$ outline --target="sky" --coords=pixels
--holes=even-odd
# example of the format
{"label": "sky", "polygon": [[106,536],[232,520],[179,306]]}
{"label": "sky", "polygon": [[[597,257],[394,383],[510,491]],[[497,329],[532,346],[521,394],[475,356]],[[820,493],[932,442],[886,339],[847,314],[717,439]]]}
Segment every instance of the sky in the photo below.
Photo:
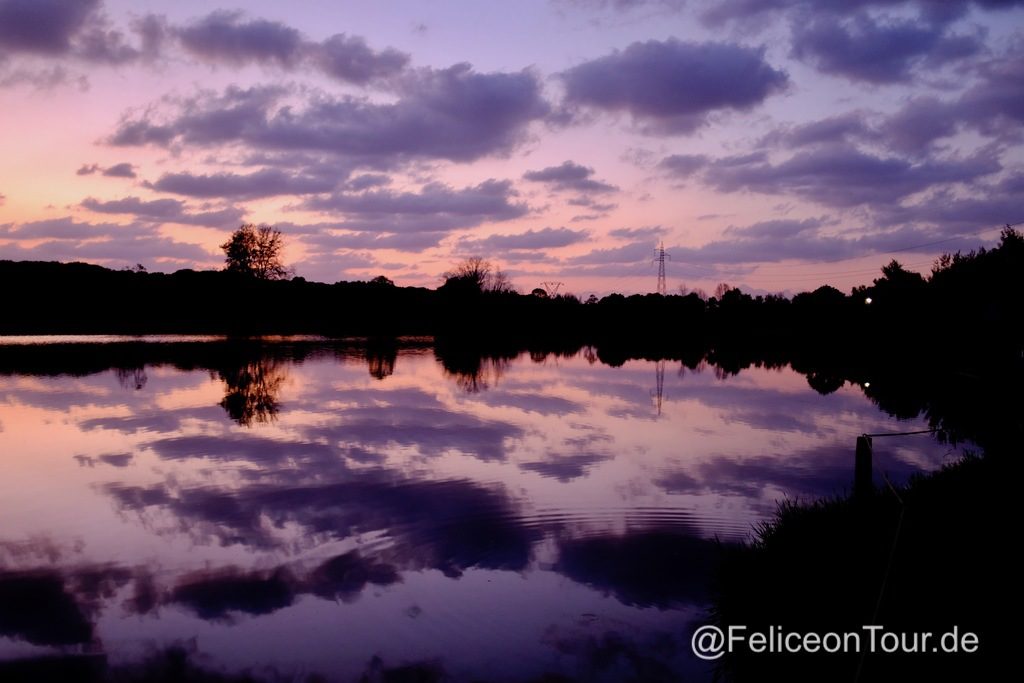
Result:
{"label": "sky", "polygon": [[400,285],[438,286],[442,273],[467,256],[481,256],[508,273],[521,292],[553,282],[577,295],[655,291],[655,248],[665,245],[668,291],[712,289],[722,281],[755,293],[796,293],[828,283],[844,290],[869,282],[891,258],[926,274],[937,254],[994,244],[1003,225],[1024,222],[1024,0],[520,0],[515,3],[305,0],[224,4],[183,0],[0,0],[0,259],[78,261],[167,272],[223,266],[222,242],[243,223],[270,223],[286,237],[285,261],[296,275],[317,281],[366,280],[382,273]]}

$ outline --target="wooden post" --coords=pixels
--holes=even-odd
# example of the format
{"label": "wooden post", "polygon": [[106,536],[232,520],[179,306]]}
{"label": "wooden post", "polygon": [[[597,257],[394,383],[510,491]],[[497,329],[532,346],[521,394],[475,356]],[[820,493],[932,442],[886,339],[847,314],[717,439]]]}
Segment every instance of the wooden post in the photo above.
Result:
{"label": "wooden post", "polygon": [[873,492],[872,469],[872,440],[870,436],[864,435],[857,437],[856,444],[854,490],[855,497],[863,497],[869,495]]}

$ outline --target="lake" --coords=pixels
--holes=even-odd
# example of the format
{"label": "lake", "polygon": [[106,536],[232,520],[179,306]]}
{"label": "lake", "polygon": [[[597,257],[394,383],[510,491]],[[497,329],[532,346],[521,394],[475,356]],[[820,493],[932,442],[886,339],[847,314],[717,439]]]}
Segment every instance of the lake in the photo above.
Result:
{"label": "lake", "polygon": [[[610,367],[593,351],[495,357],[443,356],[427,339],[371,346],[311,340],[270,340],[241,347],[220,339],[163,337],[153,341],[20,338],[0,351],[0,542],[0,661],[65,661],[93,672],[177,666],[230,680],[244,672],[257,680],[503,680],[705,680],[713,668],[690,653],[689,634],[706,621],[718,544],[744,540],[787,499],[808,500],[851,491],[858,434],[928,429],[924,417],[891,417],[865,395],[865,386],[839,382],[825,395],[789,366],[726,371],[705,361],[629,360]],[[959,457],[960,450],[921,434],[876,443],[875,478],[899,482]]]}

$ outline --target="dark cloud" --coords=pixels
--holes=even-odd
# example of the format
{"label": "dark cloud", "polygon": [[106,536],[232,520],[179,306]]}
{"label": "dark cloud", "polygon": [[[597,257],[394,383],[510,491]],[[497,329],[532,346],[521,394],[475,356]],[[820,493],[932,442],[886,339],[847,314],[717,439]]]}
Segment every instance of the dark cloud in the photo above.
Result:
{"label": "dark cloud", "polygon": [[92,175],[98,172],[105,176],[110,177],[135,178],[136,176],[133,165],[127,162],[123,162],[104,169],[97,164],[84,164],[76,170],[76,175],[83,176]]}
{"label": "dark cloud", "polygon": [[189,197],[202,198],[254,199],[272,196],[308,194],[331,191],[337,184],[339,179],[314,176],[294,175],[277,169],[269,168],[247,174],[224,172],[206,175],[186,172],[164,174],[157,181],[145,184],[152,189]]}
{"label": "dark cloud", "polygon": [[301,56],[303,45],[302,35],[295,29],[280,23],[260,19],[244,20],[241,12],[219,10],[175,31],[180,42],[186,50],[204,59],[239,65],[251,62],[275,62],[280,65],[293,66]]}
{"label": "dark cloud", "polygon": [[345,215],[346,220],[340,227],[353,231],[398,233],[419,232],[440,232],[479,225],[483,223],[509,220],[523,216],[529,211],[526,204],[514,201],[517,194],[510,182],[491,179],[474,186],[458,189],[439,183],[431,183],[422,187],[419,192],[397,192],[389,190],[376,190],[360,193],[337,193],[332,195],[313,197],[302,203],[303,208],[328,213]]}
{"label": "dark cloud", "polygon": [[616,186],[593,179],[594,170],[567,160],[558,166],[554,166],[535,171],[526,172],[522,177],[529,181],[543,183],[556,190],[568,190],[586,193],[604,193],[618,191]]}
{"label": "dark cloud", "polygon": [[107,464],[115,467],[122,468],[128,466],[131,462],[134,456],[130,453],[113,453],[109,454],[102,454],[98,456],[75,455],[74,458],[80,465],[84,466],[93,467],[97,464]]}
{"label": "dark cloud", "polygon": [[87,198],[80,203],[82,207],[97,213],[133,215],[137,220],[143,221],[147,220],[213,227],[224,227],[239,223],[244,215],[244,211],[236,207],[231,207],[215,211],[196,213],[190,213],[182,200],[169,199],[143,200],[137,197],[126,197],[119,200],[102,201],[94,198]]}
{"label": "dark cloud", "polygon": [[[355,232],[339,232],[330,228],[334,226],[327,226],[323,230],[302,236],[301,241],[317,250],[333,251],[339,249],[391,249],[415,252],[438,246],[447,235],[446,231],[436,232],[387,233]],[[277,224],[280,229],[287,231],[287,224]]]}
{"label": "dark cloud", "polygon": [[975,55],[982,50],[982,36],[950,35],[945,27],[919,21],[891,19],[880,21],[862,14],[848,20],[840,20],[830,17],[820,17],[813,21],[798,20],[794,22],[792,52],[794,57],[810,63],[822,72],[871,83],[887,83],[908,82],[913,76],[913,68],[925,60],[933,67]]}
{"label": "dark cloud", "polygon": [[4,246],[5,256],[14,260],[75,261],[101,262],[110,265],[145,263],[167,260],[193,264],[210,262],[214,257],[198,245],[180,242],[159,235],[153,226],[81,223],[69,217],[20,224],[16,229],[0,226],[0,239],[46,239],[30,248],[14,243]]}
{"label": "dark cloud", "polygon": [[770,133],[761,140],[762,144],[782,147],[790,149],[832,143],[850,143],[860,141],[878,141],[881,136],[868,123],[866,114],[859,111],[853,111],[804,124],[781,127]]}
{"label": "dark cloud", "polygon": [[592,10],[613,10],[617,12],[624,12],[644,8],[651,8],[669,10],[678,10],[685,6],[687,0],[555,0],[558,4],[569,5]]}
{"label": "dark cloud", "polygon": [[1012,143],[1019,143],[1024,122],[1024,98],[1020,97],[1017,85],[1024,76],[1024,43],[1010,51],[984,64],[978,81],[954,99],[945,100],[925,95],[912,98],[898,111],[885,119],[878,129],[889,146],[906,153],[927,152],[938,141],[952,136],[964,129]]}
{"label": "dark cloud", "polygon": [[660,227],[643,227],[641,228],[619,228],[609,231],[609,235],[616,238],[634,240],[642,238],[652,238],[661,235],[664,230]]}
{"label": "dark cloud", "polygon": [[344,183],[344,188],[349,191],[357,192],[370,189],[377,187],[382,187],[391,184],[392,180],[389,175],[366,173],[351,178]]}
{"label": "dark cloud", "polygon": [[[96,64],[119,65],[140,60],[154,58],[161,48],[164,22],[162,18],[149,15],[131,20],[130,32],[137,36],[136,44],[127,40],[125,32],[113,27],[102,11],[101,0],[0,0],[0,60],[7,54],[23,54],[54,58],[63,58]],[[61,83],[66,79],[64,72],[56,68],[48,72],[39,72],[28,78],[38,84],[59,74]]]}
{"label": "dark cloud", "polygon": [[18,224],[16,227],[12,225],[0,226],[0,237],[8,239],[46,239],[75,240],[123,236],[131,229],[127,227],[110,223],[102,223],[96,224],[76,221],[71,216],[61,218],[41,220]]}
{"label": "dark cloud", "polygon": [[[934,217],[949,224],[950,219],[938,211],[919,213],[919,207],[915,206],[902,211],[882,213],[877,222],[883,225],[899,224],[895,229],[847,230],[835,229],[832,223],[817,219],[791,220],[787,219],[766,221],[740,228],[731,226],[724,231],[722,239],[713,240],[699,247],[672,246],[671,253],[675,261],[696,264],[738,264],[792,260],[824,261],[838,260],[896,250],[931,254],[935,249],[927,245],[942,240],[947,248],[958,249],[956,242],[945,242],[950,235],[949,227],[919,227],[932,222],[928,219]],[[905,216],[906,222],[899,223],[896,216]],[[971,245],[971,240],[965,237],[962,244]],[[916,245],[923,245],[911,250]]]}
{"label": "dark cloud", "polygon": [[555,228],[547,227],[540,230],[529,230],[525,233],[511,234],[499,234],[477,239],[463,239],[458,244],[459,249],[465,251],[492,253],[499,253],[506,250],[526,250],[556,248],[578,243],[589,237],[589,232],[585,230],[573,230],[566,228]]}
{"label": "dark cloud", "polygon": [[153,112],[123,119],[109,141],[113,145],[176,144],[215,146],[241,143],[256,151],[301,151],[340,155],[358,164],[376,167],[393,167],[417,159],[444,159],[469,162],[484,156],[507,153],[520,142],[529,123],[546,115],[549,108],[541,95],[539,79],[531,72],[479,74],[466,63],[441,70],[422,69],[403,77],[396,102],[380,104],[353,97],[332,97],[323,93],[310,93],[305,107],[275,107],[284,93],[280,88],[227,89],[221,96],[206,94],[182,103],[178,112],[159,122]]}
{"label": "dark cloud", "polygon": [[675,154],[664,158],[658,163],[659,167],[668,171],[671,175],[684,178],[692,175],[701,170],[708,165],[709,161],[708,157],[704,155],[691,155]]}
{"label": "dark cloud", "polygon": [[523,433],[522,428],[509,423],[482,419],[469,414],[451,412],[441,408],[401,406],[350,408],[336,424],[304,428],[303,435],[311,441],[327,440],[333,442],[343,440],[369,450],[397,446],[416,447],[423,455],[438,456],[449,451],[458,451],[486,461],[505,460],[509,441],[521,437]]}
{"label": "dark cloud", "polygon": [[306,589],[324,599],[350,602],[362,592],[368,585],[387,586],[402,581],[395,566],[364,556],[357,551],[351,551],[326,560],[313,571],[306,582]]}
{"label": "dark cloud", "polygon": [[122,162],[109,167],[103,170],[102,174],[108,177],[131,178],[135,178],[136,174],[133,165],[127,162]]}
{"label": "dark cloud", "polygon": [[612,457],[605,453],[576,453],[562,456],[551,456],[542,461],[523,463],[519,465],[521,469],[538,473],[542,476],[555,479],[561,482],[567,482],[585,475],[590,467],[600,462],[608,460]]}
{"label": "dark cloud", "polygon": [[612,264],[646,262],[653,257],[655,245],[653,241],[639,240],[623,246],[604,249],[597,249],[585,254],[569,259],[569,263],[576,265],[599,264]]}
{"label": "dark cloud", "polygon": [[670,39],[664,42],[654,41],[634,43],[622,51],[578,65],[563,73],[567,101],[571,104],[603,110],[629,112],[645,131],[656,133],[689,133],[702,126],[710,113],[721,110],[748,111],[770,95],[784,89],[788,83],[788,75],[771,67],[764,59],[764,50],[723,43],[688,43]]}
{"label": "dark cloud", "polygon": [[0,0],[0,52],[22,52],[49,55],[62,55],[71,51],[73,38],[83,29],[100,6],[100,0]]}
{"label": "dark cloud", "polygon": [[313,60],[325,74],[342,81],[362,84],[396,75],[402,72],[410,61],[409,55],[393,49],[387,49],[379,52],[371,49],[362,37],[337,34],[310,48]]}
{"label": "dark cloud", "polygon": [[841,207],[898,202],[909,196],[937,185],[970,182],[999,171],[1002,167],[994,156],[983,151],[969,157],[943,160],[929,159],[916,163],[897,157],[873,155],[848,145],[825,145],[806,151],[800,151],[784,161],[775,164],[761,158],[723,160],[712,164],[704,174],[705,181],[720,192],[732,192],[744,190],[770,194],[787,194],[828,206]]}
{"label": "dark cloud", "polygon": [[362,37],[343,34],[336,34],[319,43],[308,40],[298,30],[279,22],[257,19],[247,19],[242,12],[219,10],[174,31],[182,45],[190,53],[206,61],[240,65],[251,63],[270,63],[288,69],[312,66],[331,78],[360,85],[399,74],[405,70],[410,60],[409,55],[393,49],[378,51],[371,49]]}
{"label": "dark cloud", "polygon": [[183,605],[205,620],[227,620],[233,612],[241,612],[252,615],[265,615],[291,605],[296,596],[292,578],[284,568],[269,572],[256,572],[246,573],[230,570],[223,570],[219,572],[204,572],[184,577],[172,593],[171,601]]}
{"label": "dark cloud", "polygon": [[786,11],[804,14],[809,12],[844,16],[858,13],[864,10],[883,8],[916,7],[925,19],[937,23],[946,23],[961,17],[973,6],[993,10],[1004,9],[1024,5],[1024,0],[717,0],[709,3],[702,16],[707,24],[716,25],[732,21],[763,25],[764,14]]}
{"label": "dark cloud", "polygon": [[[141,511],[150,507],[164,507],[179,518],[182,529],[209,534],[227,544],[241,543],[256,548],[275,546],[268,530],[293,524],[323,538],[341,540],[360,534],[386,530],[393,541],[387,552],[388,562],[411,570],[433,568],[455,577],[470,567],[519,571],[528,566],[533,541],[539,538],[539,530],[524,524],[511,500],[500,490],[464,480],[436,481],[389,480],[372,471],[352,481],[317,483],[309,486],[255,485],[239,490],[200,488],[170,490],[160,485],[148,488],[117,485],[104,489],[122,509]],[[309,586],[314,592],[344,596],[348,588],[338,575],[352,557],[312,573]],[[219,607],[208,611],[215,619],[232,611],[244,611],[245,600],[232,600],[230,605],[211,598]],[[263,588],[268,575],[261,575],[248,587]],[[256,603],[266,607],[282,603],[283,599]],[[394,573],[378,573],[382,580],[393,581]],[[326,464],[321,471],[337,474],[337,469]],[[376,563],[361,562],[369,574]],[[276,596],[284,596],[286,591],[273,591]]]}

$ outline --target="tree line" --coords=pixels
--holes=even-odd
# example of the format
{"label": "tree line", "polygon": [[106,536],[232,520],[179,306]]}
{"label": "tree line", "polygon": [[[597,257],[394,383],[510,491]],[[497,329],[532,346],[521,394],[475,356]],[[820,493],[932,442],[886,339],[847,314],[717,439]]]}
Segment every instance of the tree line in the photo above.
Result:
{"label": "tree line", "polygon": [[706,298],[699,293],[611,295],[582,301],[573,295],[542,296],[515,292],[505,274],[483,259],[469,259],[455,266],[436,289],[397,286],[383,275],[369,281],[320,283],[291,276],[280,262],[281,235],[267,226],[243,226],[224,246],[228,267],[219,271],[182,270],[167,274],[135,269],[118,271],[83,263],[22,262],[0,261],[0,284],[8,294],[5,314],[0,320],[0,334],[65,333],[137,333],[314,334],[379,336],[424,335],[494,344],[547,341],[554,345],[617,340],[669,345],[688,344],[722,346],[741,338],[763,345],[804,343],[949,346],[985,344],[1021,354],[1021,304],[1024,299],[1024,238],[1010,227],[1004,230],[997,247],[941,256],[927,277],[907,270],[894,260],[882,268],[879,278],[846,294],[828,285],[792,296],[753,295],[725,286]]}

